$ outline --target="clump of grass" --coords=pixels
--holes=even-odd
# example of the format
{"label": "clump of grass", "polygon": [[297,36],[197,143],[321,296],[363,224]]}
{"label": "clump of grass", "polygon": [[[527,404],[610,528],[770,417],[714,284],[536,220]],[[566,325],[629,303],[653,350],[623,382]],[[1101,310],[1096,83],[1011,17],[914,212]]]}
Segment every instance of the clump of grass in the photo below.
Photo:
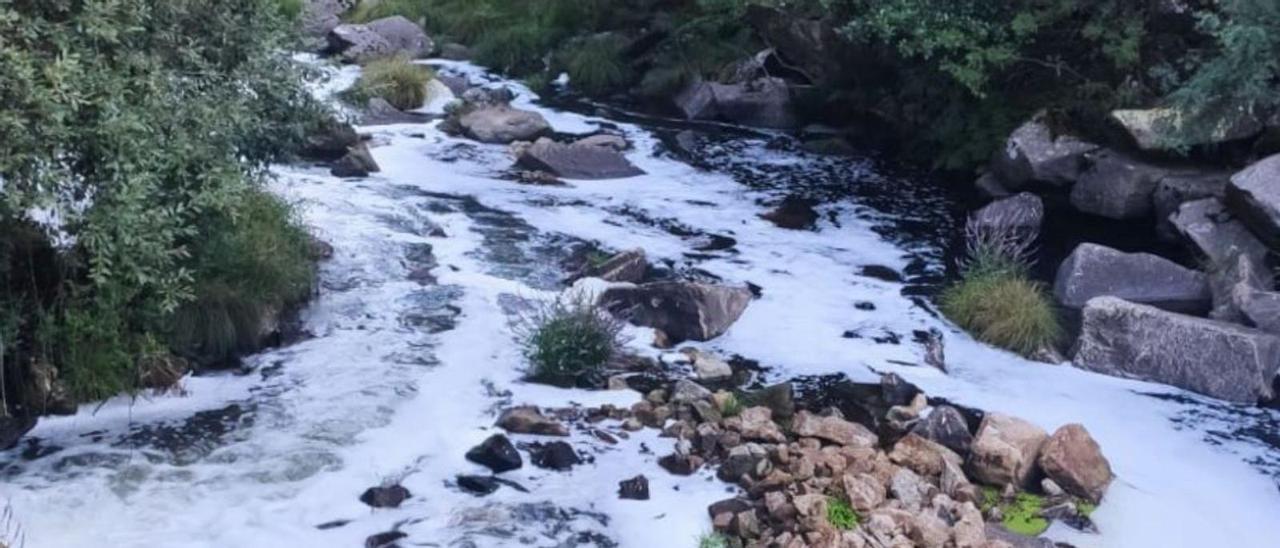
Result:
{"label": "clump of grass", "polygon": [[744,406],[735,394],[729,392],[723,403],[720,410],[723,417],[731,417],[739,415],[744,408]]}
{"label": "clump of grass", "polygon": [[1002,523],[1008,531],[1027,536],[1037,536],[1045,531],[1049,524],[1047,520],[1039,515],[1043,506],[1043,498],[1029,493],[1018,493],[1013,501],[1002,507],[1003,517]]}
{"label": "clump of grass", "polygon": [[401,55],[373,61],[364,67],[360,79],[345,95],[346,100],[357,103],[363,103],[374,97],[382,98],[397,109],[410,110],[422,107],[427,97],[427,83],[434,78],[434,73],[427,67],[413,63],[407,56]]}
{"label": "clump of grass", "polygon": [[834,497],[828,497],[827,514],[827,521],[838,530],[850,530],[856,528],[859,524],[860,520],[858,515],[848,502],[840,498]]}
{"label": "clump of grass", "polygon": [[1093,512],[1097,509],[1097,505],[1088,501],[1080,500],[1076,502],[1076,507],[1079,514],[1087,518],[1091,516]]}
{"label": "clump of grass", "polygon": [[723,534],[711,532],[713,533],[704,533],[700,535],[697,541],[697,548],[728,548],[729,545],[728,540]]}
{"label": "clump of grass", "polygon": [[961,265],[961,280],[941,293],[940,308],[947,317],[982,341],[1028,356],[1056,344],[1062,333],[1057,313],[1043,285],[1028,279],[1034,234],[1026,234],[1009,224],[999,222],[980,228],[971,221],[966,229],[967,257]]}
{"label": "clump of grass", "polygon": [[283,18],[291,21],[297,19],[303,10],[304,6],[304,0],[276,0],[276,6],[279,13]]}
{"label": "clump of grass", "polygon": [[570,78],[569,85],[589,95],[601,95],[617,89],[632,81],[632,72],[621,56],[626,42],[619,36],[612,34],[603,34],[581,40],[563,50],[559,56]]}
{"label": "clump of grass", "polygon": [[573,385],[598,373],[619,356],[625,341],[622,335],[623,323],[595,305],[592,299],[585,296],[562,297],[536,306],[532,314],[524,318],[517,326],[517,333],[530,366],[529,376],[532,380],[563,386]]}

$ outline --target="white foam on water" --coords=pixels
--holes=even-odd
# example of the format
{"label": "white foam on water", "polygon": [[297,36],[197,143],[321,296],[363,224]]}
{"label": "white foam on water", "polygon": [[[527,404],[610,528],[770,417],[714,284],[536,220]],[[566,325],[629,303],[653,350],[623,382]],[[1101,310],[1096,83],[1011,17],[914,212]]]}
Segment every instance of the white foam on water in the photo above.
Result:
{"label": "white foam on water", "polygon": [[[1174,422],[1191,404],[1153,398],[1139,392],[1185,395],[1175,389],[1034,363],[979,344],[901,295],[902,285],[857,275],[863,265],[905,266],[904,250],[875,235],[869,214],[842,210],[814,231],[784,231],[759,218],[767,193],[749,190],[726,175],[701,171],[659,154],[657,138],[636,126],[538,107],[524,88],[516,105],[540,111],[559,132],[587,133],[607,122],[621,128],[636,147],[627,156],[648,174],[627,180],[573,181],[566,187],[523,186],[498,177],[510,162],[504,147],[481,145],[443,135],[431,124],[369,127],[381,172],[364,180],[338,180],[319,168],[281,167],[275,189],[301,205],[305,219],[336,251],[322,267],[322,290],[301,318],[313,338],[250,358],[248,375],[187,378],[186,393],[83,407],[77,416],[43,419],[31,435],[62,450],[30,462],[6,452],[4,493],[33,546],[360,546],[369,535],[398,528],[413,543],[555,546],[579,531],[601,531],[624,547],[687,546],[710,527],[705,506],[732,493],[705,470],[692,478],[671,477],[655,464],[673,443],[644,430],[612,447],[580,432],[567,440],[595,460],[564,473],[526,467],[501,475],[531,489],[525,494],[505,486],[489,497],[476,498],[446,485],[458,474],[485,473],[462,455],[493,432],[494,410],[508,404],[628,406],[639,399],[635,392],[569,390],[521,382],[523,360],[510,328],[510,297],[549,298],[550,293],[496,268],[479,221],[449,196],[466,196],[522,220],[543,236],[562,234],[620,249],[644,248],[653,260],[692,264],[733,284],[754,283],[764,291],[726,335],[697,347],[761,361],[773,377],[837,373],[874,381],[874,370],[896,372],[929,392],[966,405],[1018,415],[1051,430],[1068,422],[1082,422],[1100,442],[1118,477],[1093,517],[1102,533],[1087,536],[1056,525],[1049,536],[1081,546],[1273,546],[1280,535],[1280,494],[1273,480],[1244,462],[1261,449],[1245,443],[1206,444],[1206,432],[1221,424]],[[201,411],[222,410],[233,403],[243,412],[216,436],[188,439],[169,450],[155,442],[115,443],[128,431],[177,425]],[[950,373],[899,364],[921,362],[921,350],[909,340],[913,329],[944,330]],[[397,510],[371,510],[356,499],[362,490],[395,477],[415,495]],[[736,240],[733,251],[712,251],[690,260],[695,242],[662,228],[664,221]],[[407,247],[432,245],[438,285],[425,287],[408,280]],[[618,500],[618,481],[640,474],[650,478],[651,501]],[[424,311],[449,314],[458,310],[451,329],[435,333],[408,319]],[[546,500],[566,515],[550,520],[521,519],[520,512]],[[797,166],[803,158],[762,151],[760,163]],[[632,329],[634,350],[654,356],[647,329]],[[886,331],[905,336],[901,344],[877,344],[869,337]],[[447,68],[489,78],[470,64],[446,63]],[[346,68],[329,85],[349,85],[356,75]],[[548,260],[517,238],[532,263]],[[315,526],[337,520],[350,523],[323,530]]]}

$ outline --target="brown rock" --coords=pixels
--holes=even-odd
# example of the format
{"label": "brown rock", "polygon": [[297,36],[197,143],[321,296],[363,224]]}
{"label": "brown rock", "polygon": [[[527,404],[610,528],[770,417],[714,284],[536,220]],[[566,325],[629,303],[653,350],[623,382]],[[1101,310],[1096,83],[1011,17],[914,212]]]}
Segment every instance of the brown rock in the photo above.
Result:
{"label": "brown rock", "polygon": [[1097,504],[1100,500],[1114,476],[1107,460],[1102,454],[1100,447],[1083,426],[1078,424],[1069,424],[1059,428],[1042,447],[1039,459],[1039,463],[1046,475],[1069,493]]}
{"label": "brown rock", "polygon": [[924,548],[943,548],[951,539],[951,527],[933,512],[926,510],[914,516],[910,536],[915,545]]}
{"label": "brown rock", "polygon": [[496,425],[512,433],[531,434],[555,436],[568,436],[569,432],[566,426],[555,420],[544,416],[536,406],[521,406],[506,410],[499,418]]}
{"label": "brown rock", "polygon": [[998,413],[988,413],[984,418],[974,442],[969,463],[970,472],[975,479],[983,483],[996,486],[1012,485],[1019,486],[1025,485],[1033,470],[1042,445],[1049,436],[1044,430],[1024,420]]}
{"label": "brown rock", "polygon": [[912,433],[904,437],[897,442],[889,456],[891,461],[912,470],[918,474],[932,478],[938,478],[942,473],[946,462],[952,463],[957,467],[962,465],[963,459],[953,451],[941,445],[916,434]]}
{"label": "brown rock", "polygon": [[886,499],[886,486],[875,477],[865,473],[857,474],[844,474],[842,481],[846,497],[851,506],[859,512],[868,512],[881,505]]}
{"label": "brown rock", "polygon": [[779,443],[785,442],[786,438],[778,426],[772,419],[772,413],[768,407],[757,406],[742,410],[738,416],[732,417],[724,421],[726,428],[739,432],[745,440]]}
{"label": "brown rock", "polygon": [[793,432],[799,436],[817,438],[844,446],[874,447],[878,442],[878,437],[864,426],[833,416],[818,416],[806,411],[800,411],[795,415],[792,425]]}
{"label": "brown rock", "polygon": [[987,541],[984,523],[981,513],[973,503],[966,503],[958,507],[957,520],[953,527],[952,532],[956,548],[985,548]]}

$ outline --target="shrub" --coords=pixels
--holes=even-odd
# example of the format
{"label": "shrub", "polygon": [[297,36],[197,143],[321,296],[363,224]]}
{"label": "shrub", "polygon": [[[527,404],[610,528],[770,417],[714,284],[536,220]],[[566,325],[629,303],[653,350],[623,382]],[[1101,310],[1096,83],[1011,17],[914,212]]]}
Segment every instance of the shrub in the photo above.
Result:
{"label": "shrub", "polygon": [[728,548],[729,544],[727,538],[722,534],[712,532],[714,533],[705,533],[699,536],[697,543],[697,548]]}
{"label": "shrub", "polygon": [[744,408],[742,403],[735,394],[729,393],[724,401],[721,409],[720,410],[723,417],[731,417],[739,415]]}
{"label": "shrub", "polygon": [[304,8],[304,0],[276,0],[276,6],[280,15],[287,20],[293,21],[299,17]]}
{"label": "shrub", "polygon": [[859,525],[860,519],[857,513],[846,500],[836,497],[828,497],[827,514],[827,521],[838,530],[850,530],[855,528]]}
{"label": "shrub", "polygon": [[622,336],[623,323],[601,309],[585,297],[563,297],[535,306],[533,313],[523,319],[516,329],[531,367],[530,378],[536,381],[559,385],[572,385],[599,372],[618,357],[625,342]]}
{"label": "shrub", "polygon": [[427,67],[415,64],[407,56],[396,56],[374,61],[364,67],[360,78],[349,93],[348,99],[358,102],[366,102],[369,98],[380,97],[399,110],[410,110],[422,107],[427,97],[427,84],[434,76],[433,72]]}
{"label": "shrub", "polygon": [[626,42],[620,37],[610,34],[587,38],[567,48],[561,54],[562,62],[566,71],[570,77],[570,85],[589,95],[600,95],[613,91],[626,84],[632,79],[631,71],[622,58],[621,52]]}

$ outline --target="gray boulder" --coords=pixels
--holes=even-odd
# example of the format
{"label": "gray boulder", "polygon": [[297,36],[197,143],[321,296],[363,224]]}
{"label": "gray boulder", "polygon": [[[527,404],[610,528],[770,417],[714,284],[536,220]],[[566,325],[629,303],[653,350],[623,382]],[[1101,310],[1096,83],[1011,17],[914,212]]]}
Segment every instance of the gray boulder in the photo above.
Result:
{"label": "gray boulder", "polygon": [[768,77],[738,84],[725,84],[711,83],[710,87],[715,103],[715,109],[719,117],[728,121],[756,127],[787,129],[795,127],[797,123],[793,110],[790,91],[785,81],[779,78]]}
{"label": "gray boulder", "polygon": [[456,121],[464,135],[481,142],[495,144],[507,144],[517,141],[527,141],[535,139],[541,135],[550,131],[550,125],[541,115],[535,112],[515,109],[505,105],[496,105],[472,110],[460,116]]}
{"label": "gray boulder", "polygon": [[1231,177],[1225,193],[1225,204],[1251,230],[1272,248],[1280,248],[1280,153],[1259,161]]}
{"label": "gray boulder", "polygon": [[1078,211],[1114,219],[1134,219],[1152,215],[1152,196],[1159,183],[1169,171],[1110,150],[1104,150],[1088,156],[1092,164],[1081,175],[1070,194],[1070,202]]}
{"label": "gray boulder", "polygon": [[981,230],[989,230],[1010,229],[1022,235],[1033,236],[1038,235],[1044,216],[1044,204],[1039,196],[1027,192],[1023,192],[1013,196],[995,201],[983,207],[973,214],[968,222],[975,228]]}
{"label": "gray boulder", "polygon": [[635,286],[610,287],[600,297],[600,303],[611,311],[635,324],[655,328],[665,333],[672,345],[687,340],[706,341],[721,335],[738,319],[748,306],[752,297],[750,289],[690,282],[657,282]]}
{"label": "gray boulder", "polygon": [[532,146],[522,147],[516,163],[525,168],[544,171],[563,178],[596,180],[601,179],[617,179],[644,175],[643,171],[631,164],[624,155],[617,151],[606,147],[587,145],[570,145],[559,143],[547,138],[540,138]]}
{"label": "gray boulder", "polygon": [[331,167],[331,174],[338,177],[366,177],[371,173],[381,171],[368,148],[364,143],[360,143],[355,146],[351,147],[347,153]]}
{"label": "gray boulder", "polygon": [[1202,173],[1172,174],[1161,179],[1154,192],[1152,201],[1157,223],[1157,234],[1163,239],[1170,241],[1176,240],[1179,235],[1169,218],[1185,203],[1212,197],[1222,199],[1230,174],[1221,172],[1204,172]]}
{"label": "gray boulder", "polygon": [[600,278],[610,282],[629,283],[640,283],[648,272],[648,264],[644,250],[638,248],[632,250],[624,251],[616,254],[598,265],[589,265],[584,270],[584,276]]}
{"label": "gray boulder", "polygon": [[307,0],[300,15],[300,25],[301,35],[306,41],[305,45],[310,49],[321,49],[325,44],[328,33],[341,24],[341,15],[354,6],[356,0]]}
{"label": "gray boulder", "polygon": [[1272,397],[1272,384],[1280,359],[1280,337],[1224,322],[1181,315],[1112,297],[1100,297],[1089,301],[1084,310],[1081,333],[1074,361],[1077,367],[1109,375],[1133,378],[1167,384],[1228,401],[1250,404]]}
{"label": "gray boulder", "polygon": [[[1262,323],[1270,325],[1264,308],[1258,308],[1263,302],[1255,302],[1258,296],[1264,295],[1274,289],[1274,282],[1264,263],[1260,262],[1255,258],[1241,253],[1212,270],[1209,277],[1213,300],[1213,307],[1209,317],[1219,320],[1256,326],[1261,325],[1258,320],[1263,319]],[[1252,302],[1252,311],[1259,318],[1251,320],[1243,309]]]}
{"label": "gray boulder", "polygon": [[423,123],[429,120],[430,116],[425,114],[401,111],[381,97],[374,97],[369,100],[360,116],[360,124],[368,126],[410,123]]}
{"label": "gray boulder", "polygon": [[1280,336],[1280,293],[1272,291],[1266,291],[1245,285],[1238,285],[1232,295],[1233,302],[1243,317],[1246,324],[1268,333]]}
{"label": "gray boulder", "polygon": [[346,62],[365,63],[379,58],[402,54],[415,58],[424,56],[434,50],[434,43],[417,24],[401,16],[394,16],[376,20],[363,24],[342,24],[332,29],[328,35],[328,52],[339,56]]}
{"label": "gray boulder", "polygon": [[1101,296],[1112,296],[1176,311],[1201,312],[1208,310],[1211,299],[1207,277],[1203,274],[1183,267],[1166,259],[1148,253],[1127,253],[1093,243],[1085,243],[1079,245],[1059,268],[1054,285],[1054,295],[1063,306],[1078,309],[1084,307],[1089,300]]}
{"label": "gray boulder", "polygon": [[301,154],[304,158],[327,161],[336,160],[344,156],[350,148],[360,143],[360,136],[352,125],[332,117],[326,117],[316,124],[306,138]]}
{"label": "gray boulder", "polygon": [[1004,150],[996,152],[991,163],[992,170],[1007,188],[1019,189],[1032,182],[1039,182],[1062,187],[1073,184],[1086,169],[1085,155],[1099,149],[1097,145],[1083,141],[1071,135],[1055,135],[1047,122],[1047,117],[1042,111],[1014,131],[1007,140]]}
{"label": "gray boulder", "polygon": [[1252,235],[1245,226],[1236,219],[1218,198],[1207,198],[1182,204],[1170,220],[1175,229],[1192,247],[1214,267],[1226,267],[1236,256],[1244,256],[1258,266],[1265,265],[1266,247]]}
{"label": "gray boulder", "polygon": [[689,83],[673,97],[674,106],[687,120],[709,120],[717,118],[716,98],[711,84],[700,79]]}
{"label": "gray boulder", "polygon": [[1218,144],[1249,138],[1261,132],[1263,128],[1261,120],[1240,109],[1221,112],[1209,117],[1216,121],[1214,125],[1197,123],[1184,127],[1184,118],[1177,110],[1168,108],[1113,110],[1110,117],[1126,131],[1139,148],[1146,150],[1168,150],[1183,146],[1194,146]]}

